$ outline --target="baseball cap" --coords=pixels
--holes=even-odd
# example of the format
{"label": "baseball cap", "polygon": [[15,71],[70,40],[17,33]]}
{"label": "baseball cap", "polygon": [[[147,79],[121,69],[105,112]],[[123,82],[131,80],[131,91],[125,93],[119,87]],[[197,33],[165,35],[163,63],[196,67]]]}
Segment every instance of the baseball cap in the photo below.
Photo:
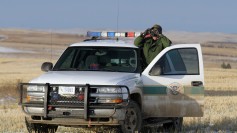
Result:
{"label": "baseball cap", "polygon": [[156,24],[151,28],[153,29],[157,29],[160,35],[161,33],[162,35],[162,27],[160,25]]}

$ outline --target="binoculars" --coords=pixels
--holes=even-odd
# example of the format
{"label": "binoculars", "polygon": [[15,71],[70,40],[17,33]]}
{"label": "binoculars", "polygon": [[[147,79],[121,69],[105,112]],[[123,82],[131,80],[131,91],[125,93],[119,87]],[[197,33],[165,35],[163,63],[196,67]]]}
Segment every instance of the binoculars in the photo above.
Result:
{"label": "binoculars", "polygon": [[158,37],[160,33],[159,32],[157,29],[151,28],[146,29],[143,33],[143,36],[149,35],[149,34],[153,37]]}

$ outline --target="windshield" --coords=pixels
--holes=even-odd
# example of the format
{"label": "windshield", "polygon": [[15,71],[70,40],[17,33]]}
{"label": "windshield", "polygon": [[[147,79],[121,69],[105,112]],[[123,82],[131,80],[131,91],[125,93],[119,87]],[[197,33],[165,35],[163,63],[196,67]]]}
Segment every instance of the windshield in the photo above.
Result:
{"label": "windshield", "polygon": [[136,49],[132,48],[109,47],[108,47],[69,47],[63,54],[58,61],[53,69],[55,71],[103,71],[124,72],[135,72],[137,69],[137,58]]}

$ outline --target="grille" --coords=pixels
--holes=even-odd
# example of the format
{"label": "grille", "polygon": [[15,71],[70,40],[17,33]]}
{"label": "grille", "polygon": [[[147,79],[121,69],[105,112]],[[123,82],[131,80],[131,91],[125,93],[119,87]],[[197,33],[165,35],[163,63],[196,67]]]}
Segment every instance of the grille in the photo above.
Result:
{"label": "grille", "polygon": [[84,104],[84,95],[85,89],[82,87],[75,87],[75,92],[76,93],[72,94],[63,95],[59,93],[59,87],[57,86],[52,86],[50,87],[49,96],[49,105],[53,105],[51,106],[58,105],[65,105],[70,106],[70,105],[74,106],[78,105],[76,106],[83,106]]}

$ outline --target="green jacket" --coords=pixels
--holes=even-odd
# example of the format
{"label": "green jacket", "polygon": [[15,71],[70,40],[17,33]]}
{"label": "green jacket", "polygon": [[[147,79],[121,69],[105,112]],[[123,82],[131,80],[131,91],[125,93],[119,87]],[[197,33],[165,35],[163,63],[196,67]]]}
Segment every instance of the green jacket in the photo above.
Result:
{"label": "green jacket", "polygon": [[134,40],[134,45],[140,47],[144,48],[143,49],[143,51],[146,61],[146,63],[149,64],[163,49],[169,46],[172,42],[165,36],[161,34],[158,40],[154,41],[152,38],[148,38],[144,39],[143,37],[139,36]]}

